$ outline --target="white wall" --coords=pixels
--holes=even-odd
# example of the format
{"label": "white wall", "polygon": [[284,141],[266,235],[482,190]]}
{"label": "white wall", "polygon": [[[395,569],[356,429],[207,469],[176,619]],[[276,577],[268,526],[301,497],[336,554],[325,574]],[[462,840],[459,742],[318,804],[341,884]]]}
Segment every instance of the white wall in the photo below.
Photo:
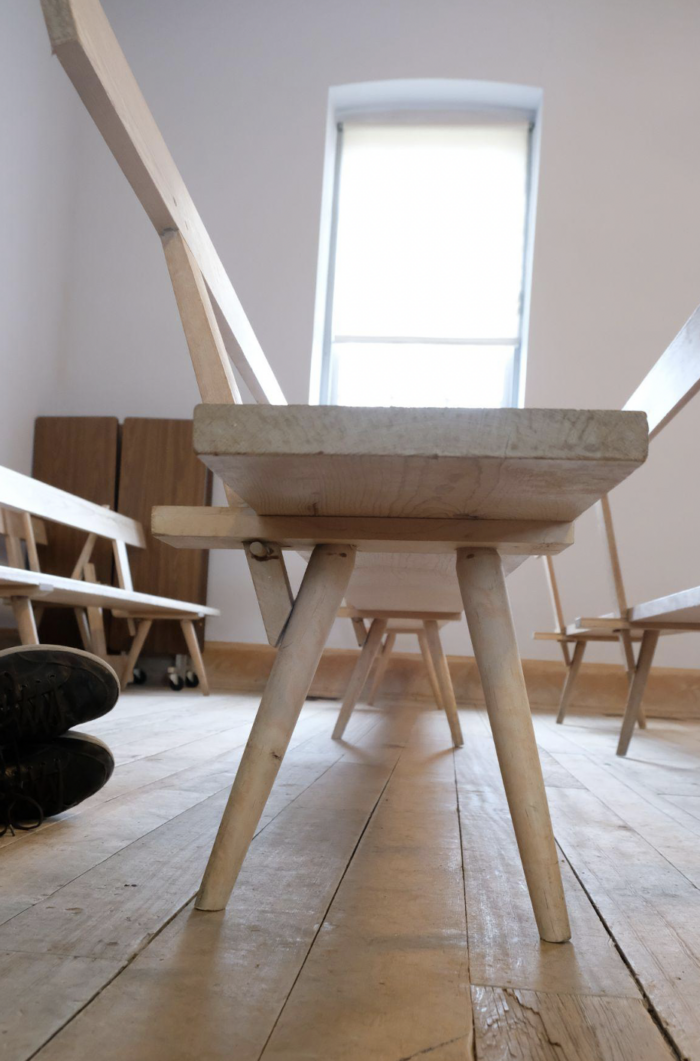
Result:
{"label": "white wall", "polygon": [[[495,0],[292,0],[199,0],[107,0],[103,3],[290,402],[307,400],[327,95],[330,85],[387,78],[448,77],[516,82],[544,88],[544,113],[527,391],[527,405],[611,408],[622,404],[700,299],[697,76],[700,18],[696,0]],[[52,401],[52,411],[77,414],[188,415],[198,399],[158,240],[76,96],[72,106],[80,132],[80,178],[75,191],[76,226],[72,253],[61,269],[69,288],[64,337],[65,372]],[[613,494],[630,601],[700,582],[695,541],[700,523],[700,502],[692,470],[700,452],[697,407],[692,405],[656,444],[649,464]],[[265,640],[244,563],[239,554],[217,554],[211,562],[210,601],[225,613],[208,628],[211,639]],[[572,614],[594,614],[609,605],[590,516],[578,528],[579,544],[560,560],[565,605]],[[533,628],[550,626],[548,602],[539,564],[528,562],[510,581],[523,654],[555,659],[555,647],[529,640]],[[659,661],[680,666],[698,665],[700,640],[686,635],[664,641]],[[54,83],[59,69],[39,40],[30,64]],[[469,651],[466,630],[453,626],[444,637],[449,652]],[[27,332],[21,335],[22,355],[40,357]],[[338,627],[335,644],[355,644],[349,629]],[[55,167],[65,167],[61,144],[53,143]],[[602,647],[596,658],[617,659],[615,652]]]}
{"label": "white wall", "polygon": [[38,1],[6,0],[0,6],[0,201],[3,207],[0,251],[0,462],[22,471],[31,471],[31,445],[34,417],[51,409],[60,377],[66,287],[71,279],[70,234],[73,222],[73,148],[77,129],[76,110],[70,86],[50,55],[50,48]]}

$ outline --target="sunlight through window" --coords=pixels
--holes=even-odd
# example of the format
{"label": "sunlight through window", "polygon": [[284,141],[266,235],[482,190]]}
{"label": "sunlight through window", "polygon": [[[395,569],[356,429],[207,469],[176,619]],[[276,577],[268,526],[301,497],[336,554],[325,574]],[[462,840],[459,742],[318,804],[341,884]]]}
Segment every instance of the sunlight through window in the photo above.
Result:
{"label": "sunlight through window", "polygon": [[345,123],[340,131],[333,286],[332,290],[327,399],[333,404],[375,406],[493,407],[516,404],[522,311],[523,269],[528,196],[529,124],[523,123],[397,124]]}

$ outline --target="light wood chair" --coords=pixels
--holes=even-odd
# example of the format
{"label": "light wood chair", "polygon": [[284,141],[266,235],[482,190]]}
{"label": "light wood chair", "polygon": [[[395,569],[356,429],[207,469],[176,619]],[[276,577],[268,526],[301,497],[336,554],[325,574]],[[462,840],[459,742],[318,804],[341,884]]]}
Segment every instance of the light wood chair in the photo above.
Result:
{"label": "light wood chair", "polygon": [[[439,629],[448,622],[461,620],[461,614],[446,613],[396,612],[377,611],[359,612],[351,607],[340,608],[339,616],[351,619],[361,653],[351,676],[333,735],[334,739],[341,739],[348,722],[364,688],[368,685],[367,705],[373,705],[385,676],[396,639],[399,634],[414,634],[417,638],[426,671],[437,708],[445,711],[455,747],[461,746],[463,742],[453,685],[447,661],[441,643]],[[369,632],[364,622],[370,622]]]}
{"label": "light wood chair", "polygon": [[[606,564],[615,610],[603,616],[578,618],[566,625],[552,556],[543,557],[549,585],[555,623],[555,631],[535,633],[535,639],[556,640],[561,647],[567,671],[560,699],[557,722],[563,724],[588,642],[620,642],[629,681],[628,696],[617,751],[620,756],[626,755],[635,725],[645,729],[646,721],[642,708],[642,701],[659,636],[700,630],[700,586],[628,607],[609,496],[604,495],[597,504],[600,526],[605,546]],[[642,410],[648,415],[650,441],[656,437],[700,390],[700,307],[698,307],[650,371],[625,405],[624,410]],[[640,642],[638,657],[635,661],[633,642]],[[573,645],[573,657],[568,654]]]}
{"label": "light wood chair", "polygon": [[[572,520],[646,460],[646,417],[635,413],[546,410],[371,409],[288,406],[97,0],[42,0],[53,47],[160,236],[203,402],[195,412],[194,449],[228,487],[228,508],[154,509],[153,533],[179,547],[245,549],[269,641],[279,649],[248,740],[197,899],[199,910],[220,910],[226,905],[290,740],[332,624],[343,599],[358,610],[466,612],[525,876],[541,938],[556,942],[570,938],[570,928],[536,743],[505,585],[505,575],[529,556],[556,553],[572,543]],[[301,587],[293,600],[282,557],[285,549],[312,551]],[[228,354],[243,377],[259,406],[241,405]]]}
{"label": "light wood chair", "polygon": [[[561,650],[566,670],[558,707],[557,724],[563,723],[570,704],[587,645],[591,643],[611,642],[619,644],[629,685],[633,681],[636,665],[633,643],[641,641],[642,633],[628,629],[624,622],[628,608],[609,499],[606,494],[596,505],[603,542],[606,567],[616,612],[622,624],[614,629],[578,629],[572,624],[566,625],[559,584],[552,555],[542,557],[552,608],[554,623],[554,631],[536,631],[533,636],[535,640],[556,641]],[[637,723],[643,728],[647,723],[641,711]]]}
{"label": "light wood chair", "polygon": [[[0,466],[0,534],[4,539],[7,565],[0,565],[0,599],[9,601],[17,623],[21,644],[39,644],[35,605],[51,604],[74,609],[84,648],[107,660],[108,656],[103,617],[104,609],[127,621],[132,640],[125,658],[109,657],[120,672],[122,690],[130,681],[154,620],[176,621],[180,626],[202,694],[209,695],[208,682],[194,624],[198,619],[219,614],[217,610],[203,605],[134,591],[127,547],[145,548],[146,540],[142,525],[137,521],[20,473]],[[86,535],[70,577],[42,571],[37,545],[46,544],[48,537],[47,526],[51,523],[70,527]],[[111,543],[118,586],[104,585],[97,581],[92,558],[98,539],[105,539]]]}

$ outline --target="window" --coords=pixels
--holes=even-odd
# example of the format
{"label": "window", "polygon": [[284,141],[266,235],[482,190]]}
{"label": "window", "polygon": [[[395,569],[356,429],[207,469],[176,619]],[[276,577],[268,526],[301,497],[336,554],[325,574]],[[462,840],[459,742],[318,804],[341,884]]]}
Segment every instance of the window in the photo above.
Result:
{"label": "window", "polygon": [[525,262],[528,244],[531,121],[524,117],[505,120],[484,114],[404,115],[368,120],[348,118],[337,124],[336,150],[319,400],[332,404],[374,406],[492,407],[517,405],[521,386]]}

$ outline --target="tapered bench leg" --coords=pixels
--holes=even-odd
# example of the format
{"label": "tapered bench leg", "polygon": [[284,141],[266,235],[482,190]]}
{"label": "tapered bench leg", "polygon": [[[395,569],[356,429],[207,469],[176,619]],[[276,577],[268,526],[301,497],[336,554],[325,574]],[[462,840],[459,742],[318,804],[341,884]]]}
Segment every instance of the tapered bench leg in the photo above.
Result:
{"label": "tapered bench leg", "polygon": [[219,910],[225,907],[252,839],[276,777],[312,681],[328,635],[346,590],[354,565],[355,551],[352,546],[319,545],[315,547],[288,622],[281,638],[275,661],[242,757],[196,902],[198,910]]}
{"label": "tapered bench leg", "polygon": [[557,724],[562,724],[564,720],[573,691],[577,676],[582,662],[586,647],[586,641],[577,641],[573,653],[573,658],[567,667],[567,672],[560,698],[558,713],[556,720]]}
{"label": "tapered bench leg", "polygon": [[459,748],[464,744],[454,691],[448,665],[441,643],[438,624],[435,620],[428,620],[423,622],[427,644],[432,658],[440,691],[440,698],[446,714],[451,733],[454,746]]}
{"label": "tapered bench leg", "polygon": [[390,658],[396,638],[396,634],[391,632],[386,635],[381,653],[378,658],[374,676],[371,683],[367,702],[370,706],[373,705],[387,670]]}
{"label": "tapered bench leg", "polygon": [[438,681],[426,637],[425,632],[418,633],[418,640],[425,667],[427,672],[437,710],[443,710],[444,706],[442,702]]}
{"label": "tapered bench leg", "polygon": [[128,685],[133,679],[133,672],[147,637],[152,625],[152,620],[140,620],[123,667],[121,679],[121,690],[124,691]]}
{"label": "tapered bench leg", "polygon": [[387,620],[373,619],[369,633],[364,643],[352,674],[332,735],[332,739],[341,740],[351,715],[367,679],[370,670],[380,648],[382,639],[387,628]]}
{"label": "tapered bench leg", "polygon": [[[622,651],[624,664],[628,678],[628,697],[635,679],[637,668],[631,635],[629,630],[624,630],[619,632],[619,641]],[[637,723],[640,729],[646,729],[646,717],[641,702],[637,706]]]}
{"label": "tapered bench leg", "polygon": [[38,634],[31,600],[27,598],[16,597],[11,599],[12,610],[16,620],[19,634],[22,645],[34,645],[39,644]]}
{"label": "tapered bench leg", "polygon": [[653,630],[645,630],[643,635],[638,658],[632,681],[629,688],[627,703],[617,749],[617,756],[625,756],[627,752],[635,724],[637,720],[659,637],[659,631]]}
{"label": "tapered bench leg", "polygon": [[210,691],[204,663],[196,631],[192,620],[181,620],[181,626],[185,639],[194,670],[199,680],[199,687],[202,695],[208,696]]}
{"label": "tapered bench leg", "polygon": [[560,870],[531,715],[500,558],[494,550],[461,550],[457,553],[457,574],[471,638],[482,683],[496,750],[527,884],[541,938],[550,942],[564,942],[570,938],[570,929]]}

